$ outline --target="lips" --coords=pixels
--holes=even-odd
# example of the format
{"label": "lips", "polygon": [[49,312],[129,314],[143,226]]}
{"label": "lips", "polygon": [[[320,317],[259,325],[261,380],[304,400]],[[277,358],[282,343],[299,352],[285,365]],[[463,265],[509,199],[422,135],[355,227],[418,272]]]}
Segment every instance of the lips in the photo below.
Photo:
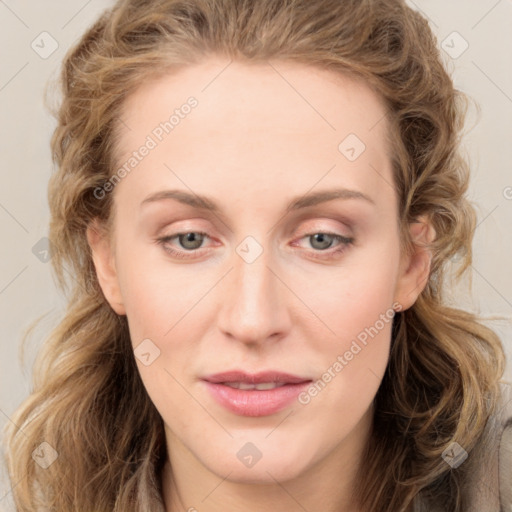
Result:
{"label": "lips", "polygon": [[311,379],[277,371],[266,371],[255,374],[250,374],[236,370],[207,376],[203,380],[212,398],[219,404],[231,412],[243,416],[264,416],[274,414],[291,405],[299,393],[309,385]]}

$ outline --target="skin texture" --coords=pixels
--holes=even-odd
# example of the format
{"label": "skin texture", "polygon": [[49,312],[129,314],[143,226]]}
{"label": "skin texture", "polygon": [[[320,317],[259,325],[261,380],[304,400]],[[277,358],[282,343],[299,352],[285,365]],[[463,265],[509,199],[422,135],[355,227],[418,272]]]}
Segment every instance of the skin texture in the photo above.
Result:
{"label": "skin texture", "polygon": [[[234,415],[213,400],[201,378],[209,374],[238,368],[250,373],[266,370],[279,370],[317,381],[349,348],[358,335],[398,304],[403,311],[412,305],[428,279],[431,253],[418,247],[411,255],[400,254],[397,202],[386,141],[385,107],[366,85],[351,78],[300,64],[280,61],[255,65],[211,57],[202,62],[145,84],[125,101],[117,157],[121,166],[155,128],[193,95],[199,103],[114,188],[115,219],[111,237],[106,236],[98,223],[91,223],[88,234],[100,285],[110,305],[120,315],[127,315],[133,348],[148,338],[161,352],[148,367],[137,360],[140,375],[150,397],[164,420],[170,462],[162,477],[167,511],[196,510],[200,512],[282,510],[360,511],[351,496],[356,471],[370,432],[373,400],[387,366],[392,323],[388,321],[307,405],[298,401],[278,413],[257,418]],[[288,202],[307,193],[343,187],[366,194],[372,202],[357,198],[338,199],[286,213]],[[222,210],[217,215],[170,199],[140,204],[149,195],[171,188],[210,196]],[[175,238],[164,245],[192,256],[187,259],[169,255],[156,239],[186,232],[207,232],[201,245]],[[337,147],[352,132],[367,146],[358,158],[351,162]],[[249,441],[262,453],[262,458],[249,469],[236,454]],[[250,251],[259,246],[263,252],[250,264],[236,250],[247,236],[254,237]],[[334,238],[327,250],[311,236],[322,231],[354,239],[348,246]],[[412,239],[423,242],[432,238],[432,229],[422,221],[411,225]]]}

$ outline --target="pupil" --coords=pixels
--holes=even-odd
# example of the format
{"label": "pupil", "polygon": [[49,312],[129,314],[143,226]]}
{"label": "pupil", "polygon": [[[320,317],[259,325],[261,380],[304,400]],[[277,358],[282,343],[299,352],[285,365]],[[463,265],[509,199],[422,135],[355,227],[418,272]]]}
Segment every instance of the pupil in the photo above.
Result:
{"label": "pupil", "polygon": [[[200,237],[198,237],[197,233],[192,232],[184,235],[182,235],[185,239],[183,246],[187,248],[192,249],[198,248],[201,244],[201,240]],[[196,236],[199,240],[199,244],[198,246],[197,241]],[[187,245],[190,241],[191,242],[191,246]]]}
{"label": "pupil", "polygon": [[[313,236],[315,241],[321,242],[320,243],[320,247],[316,248],[324,249],[328,248],[330,245],[329,236],[331,236],[324,233],[319,233],[314,235]],[[327,243],[324,238],[324,237],[327,237]]]}

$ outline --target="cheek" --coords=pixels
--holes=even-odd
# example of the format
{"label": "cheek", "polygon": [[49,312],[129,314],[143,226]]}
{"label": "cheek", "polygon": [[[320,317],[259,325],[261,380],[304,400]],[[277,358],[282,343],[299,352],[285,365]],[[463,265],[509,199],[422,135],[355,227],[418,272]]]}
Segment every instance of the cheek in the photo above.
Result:
{"label": "cheek", "polygon": [[393,304],[398,272],[398,252],[377,251],[377,256],[371,255],[362,255],[355,261],[351,261],[334,272],[328,271],[323,279],[311,279],[311,275],[297,283],[297,289],[302,290],[304,299],[316,315],[321,319],[331,332],[331,338],[343,340],[354,338],[365,328],[370,326],[379,320],[381,314],[390,313]]}
{"label": "cheek", "polygon": [[[192,266],[172,264],[160,253],[161,249],[148,242],[143,245],[140,241],[134,240],[133,244],[129,244],[127,236],[118,246],[120,257],[117,264],[120,288],[126,310],[131,335],[134,345],[140,339],[147,338],[163,339],[173,331],[181,318],[186,318],[188,323],[195,312],[192,307],[204,294],[207,289],[204,279],[192,270]],[[127,252],[130,245],[132,250]]]}
{"label": "cheek", "polygon": [[356,382],[368,380],[372,372],[376,378],[381,378],[388,360],[392,324],[394,316],[393,305],[392,280],[381,279],[379,283],[370,275],[360,276],[353,275],[345,283],[350,289],[348,290],[342,286],[332,287],[329,294],[330,300],[324,297],[318,305],[318,311],[323,312],[319,316],[324,319],[331,332],[331,336],[314,337],[311,332],[311,339],[316,339],[315,351],[322,353],[325,371],[342,375],[339,381],[350,380],[350,387],[359,387]]}
{"label": "cheek", "polygon": [[309,325],[315,324],[316,329],[310,328],[308,338],[315,341],[312,350],[321,355],[322,365],[320,381],[304,398],[304,403],[314,399],[320,393],[323,397],[316,403],[339,403],[341,408],[356,418],[371,401],[376,393],[388,362],[392,326],[394,315],[393,307],[395,287],[398,273],[399,255],[396,245],[390,243],[373,254],[369,251],[365,254],[360,253],[358,259],[349,261],[335,275],[329,274],[321,288],[312,285],[309,279],[302,282],[305,293],[305,301],[328,328],[320,327],[325,336],[318,336],[318,321],[313,318]]}
{"label": "cheek", "polygon": [[321,428],[325,436],[332,439],[347,435],[369,408],[377,392],[388,363],[393,319],[393,273],[384,276],[375,270],[359,274],[353,273],[345,279],[344,284],[330,285],[328,294],[317,299],[317,310],[323,312],[322,318],[337,335],[314,337],[312,329],[308,337],[314,341],[310,347],[312,354],[320,356],[318,365],[319,373],[316,380],[299,398],[299,403],[304,406],[303,413],[312,420],[310,426],[313,431]]}

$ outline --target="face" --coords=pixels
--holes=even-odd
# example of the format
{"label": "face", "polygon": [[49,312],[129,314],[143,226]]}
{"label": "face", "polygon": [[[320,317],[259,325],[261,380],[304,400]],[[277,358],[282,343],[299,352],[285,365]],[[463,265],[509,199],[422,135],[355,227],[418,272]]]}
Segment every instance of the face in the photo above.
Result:
{"label": "face", "polygon": [[[383,103],[365,84],[345,76],[290,62],[252,65],[212,58],[144,85],[125,101],[117,155],[120,180],[113,189],[115,212],[111,244],[91,227],[88,234],[100,283],[108,301],[118,314],[126,315],[140,375],[150,397],[163,419],[171,461],[176,456],[219,477],[240,482],[272,482],[295,478],[339,456],[357,458],[369,432],[373,401],[388,361],[393,311],[410,307],[423,287],[429,261],[422,254],[400,255],[397,200],[386,139],[387,127]],[[259,389],[251,389],[262,372]]]}

